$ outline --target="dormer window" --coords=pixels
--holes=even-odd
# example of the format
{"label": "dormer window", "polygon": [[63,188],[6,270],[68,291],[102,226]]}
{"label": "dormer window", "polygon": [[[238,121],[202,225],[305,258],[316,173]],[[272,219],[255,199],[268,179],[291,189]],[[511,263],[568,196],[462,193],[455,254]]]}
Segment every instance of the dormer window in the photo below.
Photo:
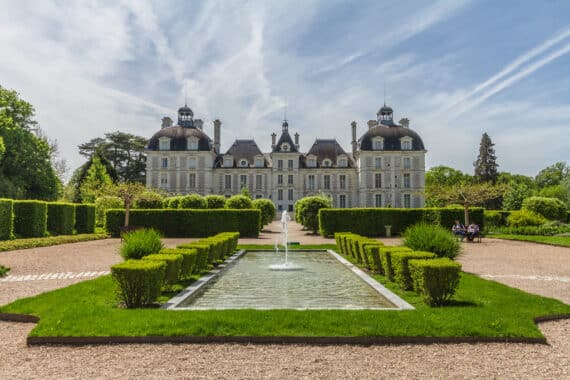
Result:
{"label": "dormer window", "polygon": [[159,150],[164,151],[170,150],[170,138],[166,137],[161,137],[159,140]]}
{"label": "dormer window", "polygon": [[307,166],[312,168],[316,167],[316,158],[309,158],[307,161]]}
{"label": "dormer window", "polygon": [[281,146],[281,150],[284,152],[289,152],[290,150],[290,145],[287,143],[283,143]]}
{"label": "dormer window", "polygon": [[242,167],[248,167],[248,161],[245,159],[241,159],[239,162],[239,166]]}
{"label": "dormer window", "polygon": [[227,156],[223,158],[223,165],[225,168],[229,168],[233,167],[233,158],[231,156]]}
{"label": "dormer window", "polygon": [[264,161],[263,157],[256,157],[255,160],[255,167],[259,168],[264,167]]}
{"label": "dormer window", "polygon": [[412,148],[412,138],[408,137],[406,137],[401,139],[401,149],[404,150],[411,150]]}
{"label": "dormer window", "polygon": [[373,150],[384,150],[383,141],[384,143],[383,138],[379,137],[375,137],[377,138],[374,138],[372,144],[373,142]]}
{"label": "dormer window", "polygon": [[198,150],[198,138],[194,137],[189,137],[187,140],[187,150]]}
{"label": "dormer window", "polygon": [[338,167],[346,167],[348,166],[347,161],[347,159],[345,158],[342,158],[338,159]]}
{"label": "dormer window", "polygon": [[331,167],[332,165],[332,161],[329,159],[324,159],[322,163],[322,166],[325,167]]}

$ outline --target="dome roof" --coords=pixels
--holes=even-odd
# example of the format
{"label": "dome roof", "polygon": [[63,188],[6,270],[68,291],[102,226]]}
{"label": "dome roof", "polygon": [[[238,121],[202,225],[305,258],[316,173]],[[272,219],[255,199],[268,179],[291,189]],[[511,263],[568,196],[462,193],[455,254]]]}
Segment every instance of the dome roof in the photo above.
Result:
{"label": "dome roof", "polygon": [[379,109],[377,113],[377,115],[389,115],[393,113],[393,109],[391,107],[387,106],[384,103],[384,106]]}
{"label": "dome roof", "polygon": [[188,114],[192,116],[194,116],[193,112],[189,106],[185,105],[181,107],[180,107],[178,111],[179,114]]}
{"label": "dome roof", "polygon": [[360,139],[360,150],[365,151],[369,151],[373,150],[373,145],[372,140],[376,137],[381,137],[384,139],[383,146],[385,151],[401,151],[401,143],[400,139],[403,137],[412,137],[412,150],[425,150],[423,142],[421,138],[414,130],[397,125],[389,126],[379,125],[369,129]]}
{"label": "dome roof", "polygon": [[198,138],[198,151],[207,151],[211,150],[210,138],[201,130],[196,128],[191,128],[179,126],[174,126],[172,127],[164,128],[153,135],[149,141],[148,148],[150,150],[159,150],[159,139],[162,137],[168,137],[171,139],[170,146],[170,150],[177,151],[183,151],[187,150],[187,139],[190,137],[194,137]]}

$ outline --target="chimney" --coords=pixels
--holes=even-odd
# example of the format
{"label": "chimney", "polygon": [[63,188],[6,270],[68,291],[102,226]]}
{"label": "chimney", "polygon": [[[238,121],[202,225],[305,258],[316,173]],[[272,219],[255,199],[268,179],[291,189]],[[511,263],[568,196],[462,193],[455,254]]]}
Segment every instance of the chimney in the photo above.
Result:
{"label": "chimney", "polygon": [[356,128],[357,130],[357,123],[354,121],[351,122],[352,136],[352,143],[351,141],[353,155],[356,153],[357,149],[357,142],[356,137],[357,133]]}
{"label": "chimney", "polygon": [[271,134],[272,140],[272,149],[275,148],[276,144],[276,134],[274,133]]}
{"label": "chimney", "polygon": [[161,129],[167,128],[172,126],[173,124],[173,120],[169,117],[167,116],[162,118],[162,122]]}
{"label": "chimney", "polygon": [[410,122],[408,118],[402,118],[399,122],[400,125],[406,128],[410,128],[409,127]]}
{"label": "chimney", "polygon": [[198,129],[202,130],[203,128],[203,121],[201,119],[197,119],[193,121],[195,127]]}
{"label": "chimney", "polygon": [[367,122],[369,129],[370,129],[378,125],[378,122],[375,120],[370,120]]}
{"label": "chimney", "polygon": [[219,119],[215,119],[213,123],[214,123],[214,151],[219,154],[220,152],[220,142],[221,122]]}
{"label": "chimney", "polygon": [[299,134],[297,133],[295,133],[294,136],[295,145],[298,150],[299,148]]}

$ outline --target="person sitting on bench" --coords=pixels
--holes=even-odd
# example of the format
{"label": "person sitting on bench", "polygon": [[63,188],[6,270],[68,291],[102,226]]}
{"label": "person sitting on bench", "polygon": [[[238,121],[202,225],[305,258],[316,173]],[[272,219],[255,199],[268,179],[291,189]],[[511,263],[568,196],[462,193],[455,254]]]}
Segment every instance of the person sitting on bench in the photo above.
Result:
{"label": "person sitting on bench", "polygon": [[460,238],[460,239],[462,242],[465,236],[465,229],[463,224],[461,224],[459,220],[455,220],[455,224],[452,227],[452,232],[455,236]]}
{"label": "person sitting on bench", "polygon": [[467,231],[467,237],[468,241],[473,242],[476,236],[477,237],[479,234],[479,227],[477,224],[473,223],[472,223],[468,226]]}

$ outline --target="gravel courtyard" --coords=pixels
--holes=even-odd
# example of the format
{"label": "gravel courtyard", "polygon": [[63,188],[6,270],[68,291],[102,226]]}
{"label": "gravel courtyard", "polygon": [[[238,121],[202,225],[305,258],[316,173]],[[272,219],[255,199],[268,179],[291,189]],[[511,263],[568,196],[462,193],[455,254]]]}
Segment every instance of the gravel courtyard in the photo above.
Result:
{"label": "gravel courtyard", "polygon": [[[434,378],[570,378],[570,320],[541,323],[540,327],[550,345],[506,344],[394,345],[369,347],[351,346],[242,345],[228,344],[191,345],[185,344],[84,346],[80,347],[26,347],[25,338],[34,325],[0,321],[0,379],[15,378],[159,378]],[[12,268],[11,276],[0,282],[0,304],[93,278],[120,260],[118,253],[119,239],[96,241],[0,253],[0,263]],[[570,249],[536,244],[489,239],[479,244],[465,244],[461,261],[466,271],[534,293],[570,302]],[[306,234],[293,224],[289,240],[309,244],[332,243],[332,240]],[[273,244],[278,238],[278,227],[275,223],[258,239],[242,239],[241,243]],[[171,246],[190,239],[166,239],[166,245]],[[397,244],[399,239],[388,239],[386,244]]]}

